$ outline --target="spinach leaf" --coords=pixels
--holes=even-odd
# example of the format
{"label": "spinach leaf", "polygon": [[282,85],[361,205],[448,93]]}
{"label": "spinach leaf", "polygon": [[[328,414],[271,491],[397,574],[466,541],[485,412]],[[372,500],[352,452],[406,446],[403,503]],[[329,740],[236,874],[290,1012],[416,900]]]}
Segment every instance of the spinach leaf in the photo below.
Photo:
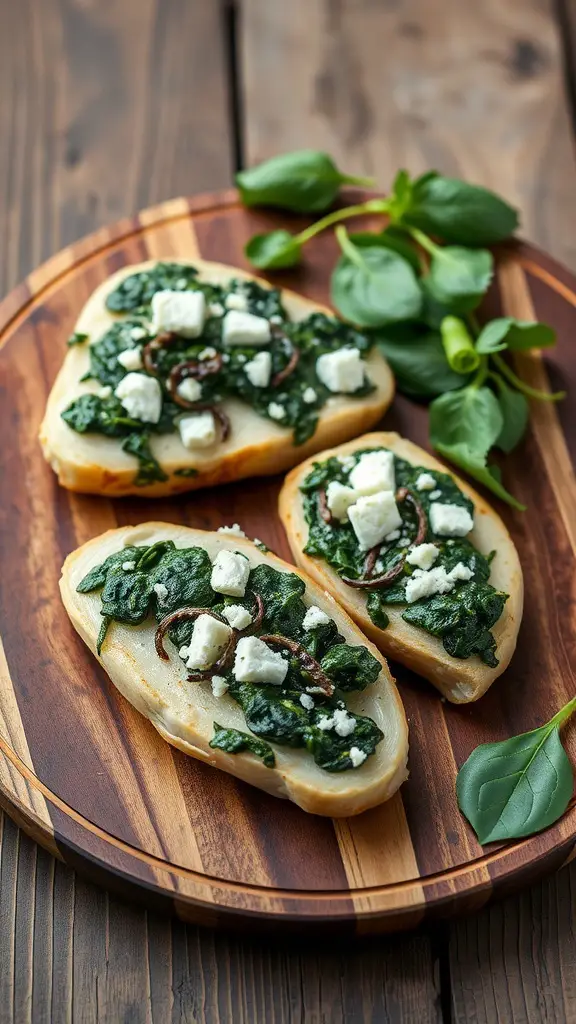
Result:
{"label": "spinach leaf", "polygon": [[355,690],[362,690],[376,681],[382,669],[381,663],[364,647],[356,647],[346,644],[338,644],[330,649],[324,656],[321,662],[322,668],[340,690],[347,692]]}
{"label": "spinach leaf", "polygon": [[113,396],[103,399],[94,394],[84,394],[72,402],[68,408],[62,412],[61,416],[70,427],[79,433],[96,432],[112,437],[121,437],[135,430],[141,430],[143,426],[142,422],[128,417],[120,401]]}
{"label": "spinach leaf", "polygon": [[509,387],[499,374],[492,375],[496,381],[498,389],[498,399],[503,419],[503,426],[495,442],[496,446],[506,453],[511,452],[521,441],[526,431],[529,417],[529,408],[527,400],[523,394]]}
{"label": "spinach leaf", "polygon": [[293,573],[282,572],[264,563],[255,567],[250,574],[249,588],[260,594],[264,603],[265,613],[263,623],[263,631],[300,638],[302,631],[302,622],[307,609],[301,597],[305,592],[305,583],[300,577]]}
{"label": "spinach leaf", "polygon": [[560,729],[576,709],[576,699],[572,699],[546,724],[534,730],[503,741],[482,744],[473,751],[458,773],[456,788],[459,807],[474,829],[481,844],[530,836],[553,824],[565,812],[573,793],[574,785],[573,770],[560,739]]}
{"label": "spinach leaf", "polygon": [[449,307],[454,314],[469,312],[477,307],[490,284],[493,274],[493,258],[490,251],[480,249],[476,250],[453,246],[434,247],[427,283],[437,301]]}
{"label": "spinach leaf", "polygon": [[253,236],[245,247],[245,253],[250,262],[259,269],[278,269],[292,267],[298,264],[301,258],[302,247],[293,235],[284,230],[276,230],[268,233]]}
{"label": "spinach leaf", "polygon": [[266,767],[275,768],[275,755],[269,744],[237,729],[223,727],[214,721],[214,736],[209,745],[213,748],[220,749],[228,753],[235,753],[247,751],[260,758]]}
{"label": "spinach leaf", "polygon": [[130,275],[122,280],[120,284],[106,297],[106,308],[112,312],[119,313],[146,313],[153,296],[159,290],[185,290],[198,288],[197,276],[198,272],[194,267],[184,264],[165,262],[159,262],[153,268]]}
{"label": "spinach leaf", "polygon": [[139,466],[134,482],[136,486],[147,486],[155,482],[162,482],[170,479],[152,453],[148,434],[144,432],[135,432],[128,435],[121,445],[123,450],[137,457]]}
{"label": "spinach leaf", "polygon": [[313,150],[300,150],[274,157],[253,168],[241,171],[235,177],[243,203],[248,206],[266,205],[301,213],[311,213],[323,211],[334,201],[342,184],[370,185],[373,179],[360,178],[341,173],[330,156],[322,152]]}
{"label": "spinach leaf", "polygon": [[511,317],[503,317],[492,320],[482,328],[476,343],[476,349],[478,353],[487,355],[507,349],[520,351],[535,348],[543,348],[553,346],[556,341],[556,335],[554,330],[546,325],[541,323],[517,320]]}
{"label": "spinach leaf", "polygon": [[416,180],[413,184],[407,209],[401,215],[402,221],[433,235],[437,235],[451,243],[474,246],[492,245],[509,237],[518,227],[518,215],[516,210],[490,190],[455,179],[451,179],[431,172]]}
{"label": "spinach leaf", "polygon": [[[132,335],[133,330],[140,331],[144,330],[137,320],[131,319],[113,324],[100,339],[89,347],[90,367],[89,376],[98,380],[103,384],[115,388],[126,374],[127,372],[124,366],[117,361],[120,353],[135,347]],[[145,332],[142,342],[150,341],[150,336]]]}
{"label": "spinach leaf", "polygon": [[477,654],[485,664],[494,667],[498,664],[495,654],[496,642],[490,630],[502,615],[507,595],[499,592],[489,585],[472,581],[459,586],[448,594],[434,596],[409,605],[402,614],[404,620],[425,630],[433,635],[440,637],[448,654],[455,658],[466,659]]}
{"label": "spinach leaf", "polygon": [[367,596],[366,606],[369,617],[375,625],[381,629],[386,629],[390,621],[388,615],[382,606],[381,594],[376,591],[372,591]]}
{"label": "spinach leaf", "polygon": [[421,271],[420,259],[406,232],[394,225],[390,225],[380,233],[370,232],[364,232],[350,233],[349,238],[354,245],[361,248],[382,247],[390,249],[395,252],[411,265],[417,276]]}
{"label": "spinach leaf", "polygon": [[433,446],[439,450],[439,445],[449,446],[461,443],[469,445],[471,449],[486,454],[495,442],[502,429],[503,419],[498,402],[493,392],[488,387],[474,387],[470,386],[441,396],[432,402],[430,408],[430,439]]}
{"label": "spinach leaf", "polygon": [[103,587],[108,573],[111,569],[118,568],[124,561],[133,561],[141,552],[140,548],[133,546],[128,546],[112,554],[101,564],[95,567],[81,580],[76,589],[78,593],[88,593]]}
{"label": "spinach leaf", "polygon": [[452,370],[447,360],[439,333],[430,331],[423,325],[398,324],[379,329],[375,334],[377,346],[388,361],[396,377],[397,385],[401,392],[413,398],[430,398],[461,387],[467,378]]}
{"label": "spinach leaf", "polygon": [[331,300],[345,319],[364,327],[377,327],[388,323],[418,317],[422,303],[422,294],[412,266],[394,250],[380,246],[355,246],[347,235],[345,229],[341,227],[336,231],[343,253],[333,272],[331,280]]}
{"label": "spinach leaf", "polygon": [[89,335],[85,333],[77,332],[73,332],[70,336],[67,341],[67,346],[70,347],[83,344],[89,340]]}
{"label": "spinach leaf", "polygon": [[370,718],[358,715],[354,715],[356,722],[354,733],[347,737],[340,737],[333,731],[323,731],[317,728],[311,728],[306,740],[306,746],[312,753],[317,764],[326,771],[335,772],[345,771],[353,767],[350,755],[350,749],[353,745],[367,755],[373,754],[377,745],[383,738],[383,733]]}
{"label": "spinach leaf", "polygon": [[439,441],[433,445],[441,455],[449,461],[461,468],[512,507],[524,512],[526,506],[521,503],[502,486],[499,468],[493,465],[487,465],[487,453],[480,451],[467,442],[448,444]]}
{"label": "spinach leaf", "polygon": [[230,684],[229,694],[241,705],[249,729],[256,735],[285,746],[300,747],[304,745],[304,738],[309,728],[308,714],[299,702],[297,695],[285,694],[276,687],[237,682],[233,680]]}

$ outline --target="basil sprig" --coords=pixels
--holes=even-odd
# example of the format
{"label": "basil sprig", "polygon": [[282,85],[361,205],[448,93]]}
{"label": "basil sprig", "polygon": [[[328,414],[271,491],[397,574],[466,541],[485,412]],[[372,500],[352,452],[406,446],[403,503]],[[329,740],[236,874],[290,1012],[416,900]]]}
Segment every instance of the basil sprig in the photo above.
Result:
{"label": "basil sprig", "polygon": [[[431,399],[431,441],[437,451],[518,510],[525,507],[503,487],[498,467],[488,461],[491,448],[510,453],[523,438],[529,420],[528,400],[557,401],[564,394],[539,392],[520,379],[502,354],[553,346],[556,333],[547,325],[502,316],[480,327],[474,316],[493,278],[493,255],[486,247],[508,238],[518,225],[517,211],[490,190],[431,172],[414,179],[403,169],[396,176],[389,195],[332,211],[296,235],[282,229],[253,237],[245,249],[249,259],[257,268],[270,270],[295,266],[301,261],[304,245],[320,232],[337,224],[336,237],[342,252],[331,278],[331,300],[344,319],[371,332],[396,375],[399,390],[414,398]],[[274,181],[274,204],[285,209],[313,210],[311,206],[294,206],[294,188],[306,192],[300,176],[308,165],[300,153],[278,158],[241,175],[257,175]],[[342,222],[354,216],[386,214],[390,224],[383,230],[348,233]],[[327,203],[337,196],[336,169],[331,164],[332,190],[323,192]],[[311,190],[317,188],[320,163],[314,164],[309,183]],[[478,410],[489,407],[490,417],[478,427]],[[246,201],[271,203],[253,190]]]}
{"label": "basil sprig", "polygon": [[373,179],[348,175],[340,172],[329,155],[316,150],[301,150],[276,156],[253,168],[239,172],[235,178],[243,201],[247,206],[260,205],[273,206],[299,213],[316,213],[327,209],[335,199],[342,184],[360,185],[365,187],[375,184]]}
{"label": "basil sprig", "polygon": [[565,811],[572,796],[574,785],[573,770],[560,738],[560,729],[576,709],[576,698],[572,698],[548,723],[541,727],[503,741],[483,744],[474,750],[458,773],[456,788],[459,807],[474,829],[481,844],[499,840],[517,839],[532,835],[553,824]]}

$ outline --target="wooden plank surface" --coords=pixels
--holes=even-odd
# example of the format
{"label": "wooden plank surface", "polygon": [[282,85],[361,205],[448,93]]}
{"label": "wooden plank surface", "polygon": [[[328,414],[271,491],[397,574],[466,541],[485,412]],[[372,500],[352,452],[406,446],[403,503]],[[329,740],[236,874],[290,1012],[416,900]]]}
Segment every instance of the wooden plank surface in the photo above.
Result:
{"label": "wooden plank surface", "polygon": [[[310,951],[247,943],[144,915],[78,879],[4,819],[0,834],[0,1021],[195,1021],[307,1021],[359,1021],[441,1020],[468,1021],[574,1020],[576,949],[572,925],[574,873],[570,868],[522,896],[451,927],[450,960],[436,955],[444,950],[444,934],[405,936],[352,951]],[[471,5],[452,0],[404,0],[403,5],[362,0],[242,0],[241,31],[245,151],[250,162],[295,145],[324,145],[350,169],[376,173],[383,185],[401,162],[414,170],[431,165],[493,185],[523,207],[526,235],[575,268],[576,247],[573,156],[562,81],[559,38],[552,0],[487,0]],[[153,201],[229,183],[232,159],[223,27],[217,0],[0,0],[0,236],[3,242],[0,289],[3,293],[50,252],[97,226]],[[564,8],[574,17],[574,0],[564,0]]]}

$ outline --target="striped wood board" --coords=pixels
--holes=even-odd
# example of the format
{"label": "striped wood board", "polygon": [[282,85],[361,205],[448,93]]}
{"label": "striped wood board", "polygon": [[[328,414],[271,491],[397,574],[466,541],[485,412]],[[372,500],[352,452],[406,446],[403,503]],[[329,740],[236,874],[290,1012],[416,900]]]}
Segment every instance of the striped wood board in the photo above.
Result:
{"label": "striped wood board", "polygon": [[[45,402],[79,310],[95,287],[117,268],[149,258],[202,257],[244,266],[242,245],[254,231],[284,224],[282,218],[242,209],[233,193],[169,202],[69,247],[35,272],[0,306],[1,533],[3,554],[0,576],[0,799],[13,818],[56,856],[127,894],[196,922],[321,927],[357,934],[417,925],[425,916],[480,907],[495,890],[507,890],[571,859],[576,837],[576,808],[541,836],[516,843],[481,848],[458,812],[454,792],[455,771],[476,744],[533,727],[549,718],[575,691],[576,627],[572,610],[576,532],[576,490],[569,449],[576,444],[576,359],[572,334],[576,325],[576,285],[570,274],[524,244],[502,250],[490,306],[529,320],[535,314],[557,326],[562,340],[545,365],[537,358],[522,357],[518,369],[535,386],[567,386],[573,398],[559,406],[536,404],[529,439],[506,463],[506,481],[530,509],[524,515],[501,509],[519,548],[526,576],[526,610],[513,665],[477,705],[450,707],[426,682],[399,668],[398,675],[410,725],[410,780],[389,803],[350,820],[331,821],[310,816],[172,749],[119,695],[71,627],[58,597],[57,582],[64,557],[75,547],[107,528],[154,518],[210,529],[236,520],[286,558],[291,557],[275,512],[280,479],[246,482],[171,500],[108,500],[65,492],[41,457],[36,437]],[[327,299],[329,269],[336,255],[332,238],[324,237],[311,244],[305,269],[282,280],[320,302]],[[383,424],[425,444],[426,411],[398,397]],[[568,748],[576,755],[576,730],[567,729]]]}

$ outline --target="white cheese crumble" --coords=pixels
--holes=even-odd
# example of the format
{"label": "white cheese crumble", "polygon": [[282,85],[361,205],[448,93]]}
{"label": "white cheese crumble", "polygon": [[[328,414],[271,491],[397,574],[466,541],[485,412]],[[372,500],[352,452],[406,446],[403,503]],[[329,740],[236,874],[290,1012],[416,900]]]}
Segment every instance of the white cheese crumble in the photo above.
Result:
{"label": "white cheese crumble", "polygon": [[415,484],[417,491],[424,491],[433,490],[436,486],[436,479],[431,473],[425,472],[421,472],[417,478]]}
{"label": "white cheese crumble", "polygon": [[375,494],[360,497],[357,502],[348,509],[348,515],[358,541],[361,550],[366,551],[382,541],[388,534],[402,525],[402,521],[392,491],[382,491]]}
{"label": "white cheese crumble", "polygon": [[352,488],[337,481],[331,481],[326,490],[326,502],[328,508],[334,517],[342,521],[348,519],[348,508],[356,502],[358,495]]}
{"label": "white cheese crumble", "polygon": [[231,627],[238,630],[244,630],[252,621],[252,616],[245,608],[239,605],[229,605],[223,609],[222,613],[223,617],[227,620]]}
{"label": "white cheese crumble", "polygon": [[141,351],[137,348],[130,348],[118,353],[117,360],[127,371],[134,371],[142,369],[143,365]]}
{"label": "white cheese crumble", "polygon": [[317,399],[317,394],[313,387],[309,386],[303,391],[302,398],[305,404],[313,404]]}
{"label": "white cheese crumble", "polygon": [[209,305],[208,310],[209,316],[214,317],[223,316],[225,312],[225,307],[220,303],[216,302]]}
{"label": "white cheese crumble", "polygon": [[443,565],[429,570],[416,569],[406,584],[406,597],[407,603],[412,603],[423,598],[438,594],[448,593],[454,588],[456,581],[467,581],[473,576],[472,571],[462,563],[458,563],[448,574]]}
{"label": "white cheese crumble", "polygon": [[253,386],[263,388],[267,388],[270,382],[272,367],[272,358],[270,352],[264,351],[256,354],[253,359],[246,363],[244,367],[244,371],[248,379]]}
{"label": "white cheese crumble", "polygon": [[231,628],[208,614],[200,614],[196,620],[187,654],[186,666],[191,669],[206,669],[216,662],[226,647],[231,637]]}
{"label": "white cheese crumble", "polygon": [[302,627],[306,632],[318,626],[322,625],[326,625],[330,623],[330,617],[322,610],[318,606],[310,605],[307,610],[302,623]]}
{"label": "white cheese crumble", "polygon": [[456,505],[433,502],[430,506],[429,515],[430,527],[433,533],[439,536],[457,537],[466,536],[473,528],[474,524],[472,515],[465,507]]}
{"label": "white cheese crumble", "polygon": [[162,393],[160,385],[157,379],[143,374],[130,372],[120,381],[115,390],[115,394],[130,417],[144,422],[157,423],[160,418],[162,406]]}
{"label": "white cheese crumble", "polygon": [[334,726],[334,718],[327,716],[321,716],[316,723],[317,727],[322,731],[327,731],[331,730]]}
{"label": "white cheese crumble", "polygon": [[334,393],[351,393],[359,389],[364,384],[364,366],[358,348],[343,348],[332,352],[323,354],[316,360],[316,373],[320,381],[330,391]]}
{"label": "white cheese crumble", "polygon": [[237,644],[233,672],[238,682],[266,683],[274,685],[280,685],[284,682],[288,669],[288,662],[277,652],[273,651],[261,640],[254,636],[240,638]]}
{"label": "white cheese crumble", "polygon": [[410,564],[425,570],[429,570],[436,560],[439,554],[439,550],[434,544],[428,543],[423,543],[411,548],[406,557],[406,561]]}
{"label": "white cheese crumble", "polygon": [[126,561],[122,563],[122,569],[125,571],[130,571],[135,569],[136,563],[135,561]]}
{"label": "white cheese crumble", "polygon": [[99,389],[97,393],[97,396],[102,399],[106,399],[112,396],[112,386],[106,385]]}
{"label": "white cheese crumble", "polygon": [[130,333],[132,340],[137,341],[141,340],[146,337],[147,333],[142,327],[135,326]]}
{"label": "white cheese crumble", "polygon": [[280,420],[284,419],[285,415],[285,410],[283,406],[276,402],[273,401],[268,404],[268,414],[271,418],[276,420]]}
{"label": "white cheese crumble", "polygon": [[355,768],[359,767],[367,758],[367,754],[356,746],[352,746],[350,749],[349,754],[352,765]]}
{"label": "white cheese crumble", "polygon": [[224,299],[224,304],[227,310],[246,311],[248,308],[248,300],[246,296],[238,293],[231,293]]}
{"label": "white cheese crumble", "polygon": [[246,533],[242,529],[239,524],[235,523],[230,526],[224,525],[218,528],[217,531],[219,533],[237,536],[238,537],[246,538]]}
{"label": "white cheese crumble", "polygon": [[384,539],[387,543],[391,543],[400,538],[402,532],[398,529],[396,529],[387,534]]}
{"label": "white cheese crumble", "polygon": [[312,710],[314,707],[314,701],[312,697],[305,693],[301,694],[299,699],[302,706],[307,710]]}
{"label": "white cheese crumble", "polygon": [[200,291],[182,291],[163,290],[154,294],[151,305],[152,313],[152,326],[156,333],[165,332],[174,333],[185,338],[195,338],[201,336],[206,316],[206,303],[204,294]]}
{"label": "white cheese crumble", "polygon": [[199,361],[203,361],[215,358],[217,354],[217,350],[212,346],[208,346],[199,353],[198,358]]}
{"label": "white cheese crumble", "polygon": [[187,449],[206,448],[214,444],[216,440],[216,427],[214,417],[211,411],[206,410],[195,413],[191,413],[180,418],[178,422],[178,427],[182,443]]}
{"label": "white cheese crumble", "polygon": [[166,601],[169,593],[168,589],[163,583],[157,583],[153,585],[153,589],[157,596],[159,606],[163,605]]}
{"label": "white cheese crumble", "polygon": [[178,395],[187,401],[192,402],[196,402],[200,399],[202,392],[202,387],[199,381],[191,377],[188,377],[181,381],[177,388]]}
{"label": "white cheese crumble", "polygon": [[344,708],[337,708],[333,714],[335,732],[342,737],[346,737],[350,735],[354,732],[356,725],[356,719],[348,713],[348,711]]}
{"label": "white cheese crumble", "polygon": [[244,597],[250,571],[250,565],[247,557],[239,553],[223,549],[218,554],[213,564],[211,576],[211,585],[213,590],[228,596]]}
{"label": "white cheese crumble", "polygon": [[349,481],[351,486],[361,495],[367,495],[382,491],[395,491],[396,487],[394,461],[394,453],[387,451],[373,451],[362,455],[350,474]]}
{"label": "white cheese crumble", "polygon": [[217,698],[223,697],[229,688],[229,685],[224,677],[217,675],[213,675],[211,681],[212,694]]}
{"label": "white cheese crumble", "polygon": [[283,323],[283,319],[281,315],[277,314],[275,314],[270,317],[270,323],[274,324],[275,325],[279,325]]}
{"label": "white cheese crumble", "polygon": [[225,316],[222,322],[222,342],[228,346],[239,345],[259,346],[268,344],[271,339],[270,323],[267,319],[251,313],[234,310],[230,310]]}
{"label": "white cheese crumble", "polygon": [[347,471],[352,470],[356,463],[354,456],[338,456],[337,460],[342,466]]}
{"label": "white cheese crumble", "polygon": [[436,489],[430,493],[429,497],[431,501],[435,501],[440,498],[442,493],[440,489]]}

